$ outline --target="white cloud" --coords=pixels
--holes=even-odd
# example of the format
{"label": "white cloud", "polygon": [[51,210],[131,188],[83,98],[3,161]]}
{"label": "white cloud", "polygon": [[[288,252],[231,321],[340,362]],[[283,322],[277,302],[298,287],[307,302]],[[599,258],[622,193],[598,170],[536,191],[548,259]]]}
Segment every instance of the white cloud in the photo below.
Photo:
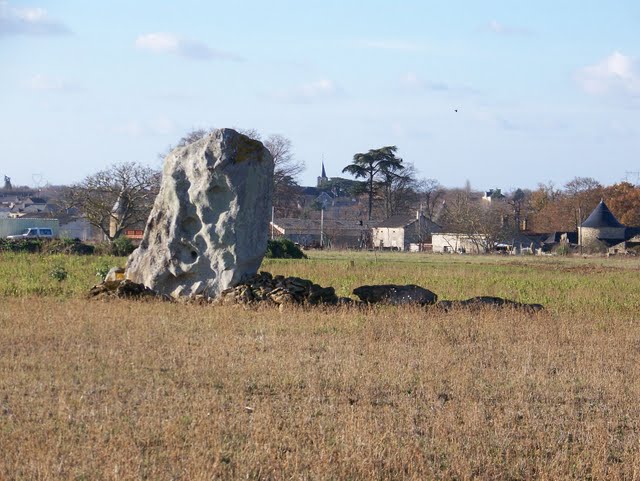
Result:
{"label": "white cloud", "polygon": [[383,50],[404,51],[409,52],[414,51],[423,51],[428,50],[427,46],[422,44],[403,40],[385,39],[387,40],[366,40],[359,42],[360,47]]}
{"label": "white cloud", "polygon": [[116,131],[124,134],[131,137],[138,137],[142,136],[144,130],[142,126],[139,122],[135,121],[129,121],[124,124],[116,128]]}
{"label": "white cloud", "polygon": [[243,58],[233,53],[215,49],[203,43],[194,40],[186,39],[172,33],[160,32],[139,35],[135,42],[135,46],[139,49],[161,54],[169,54],[192,59],[201,60],[225,60],[242,61]]}
{"label": "white cloud", "polygon": [[169,117],[162,115],[145,121],[135,120],[130,120],[115,128],[116,132],[132,137],[155,136],[162,136],[170,134],[176,130],[176,125]]}
{"label": "white cloud", "polygon": [[302,85],[299,89],[299,93],[303,96],[308,98],[312,98],[321,96],[332,95],[336,93],[336,87],[333,81],[326,79],[321,79],[316,81]]}
{"label": "white cloud", "polygon": [[494,19],[487,24],[488,30],[500,35],[530,35],[531,31],[528,29],[522,27],[506,25]]}
{"label": "white cloud", "polygon": [[21,7],[21,8],[10,6],[8,1],[0,1],[0,35],[59,35],[71,33],[70,29],[60,21],[51,18],[45,9],[37,7]]}
{"label": "white cloud", "polygon": [[615,50],[612,54],[594,65],[587,66],[579,70],[576,75],[576,79],[578,83],[584,91],[590,94],[618,94],[636,96],[640,96],[640,65],[637,60],[616,51]]}
{"label": "white cloud", "polygon": [[401,77],[400,82],[401,86],[406,90],[419,91],[449,92],[464,93],[477,93],[477,91],[471,87],[467,86],[454,85],[440,81],[435,81],[423,78],[413,72],[409,72]]}
{"label": "white cloud", "polygon": [[82,90],[79,86],[64,80],[47,76],[41,74],[37,74],[30,79],[27,84],[30,89],[38,91],[47,91],[70,92],[76,92]]}
{"label": "white cloud", "polygon": [[172,120],[165,116],[161,116],[152,120],[149,125],[151,132],[160,135],[165,135],[169,134],[175,130],[175,125]]}
{"label": "white cloud", "polygon": [[445,91],[453,89],[451,86],[443,82],[436,82],[425,79],[412,72],[410,72],[402,76],[401,80],[401,84],[405,87],[412,89],[424,90]]}
{"label": "white cloud", "polygon": [[325,78],[310,82],[296,87],[289,90],[282,90],[274,95],[277,99],[285,101],[305,103],[324,98],[334,97],[341,92],[333,81]]}

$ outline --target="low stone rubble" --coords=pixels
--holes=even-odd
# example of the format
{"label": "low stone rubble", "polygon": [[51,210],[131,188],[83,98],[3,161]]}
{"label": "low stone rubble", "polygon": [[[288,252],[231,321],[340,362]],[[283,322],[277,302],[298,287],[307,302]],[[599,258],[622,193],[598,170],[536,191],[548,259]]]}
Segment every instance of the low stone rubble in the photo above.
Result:
{"label": "low stone rubble", "polygon": [[207,304],[255,306],[259,304],[271,304],[276,306],[293,305],[343,305],[355,303],[352,299],[337,296],[333,287],[323,287],[309,280],[295,277],[274,276],[267,272],[260,272],[239,285],[222,291],[218,298],[209,298],[201,295],[187,296],[176,299],[163,295],[143,285],[127,280],[108,280],[92,288],[87,296],[94,299],[119,298],[139,299],[144,298],[159,298],[167,300],[173,300],[190,303]]}
{"label": "low stone rubble", "polygon": [[269,272],[260,272],[243,283],[234,287],[222,291],[216,302],[225,305],[232,304],[253,305],[266,302],[277,305],[329,305],[350,304],[354,302],[351,298],[337,297],[334,287],[323,287],[309,280],[296,277],[285,277],[281,275],[272,276]]}
{"label": "low stone rubble", "polygon": [[124,280],[107,280],[91,288],[88,294],[89,298],[98,300],[110,298],[141,299],[146,298],[150,299],[154,298],[166,300],[166,296],[161,295],[155,291],[141,284],[136,283],[126,279]]}
{"label": "low stone rubble", "polygon": [[134,299],[155,299],[206,305],[239,305],[247,308],[262,305],[270,305],[282,308],[286,306],[350,306],[365,307],[369,305],[413,305],[427,307],[447,312],[463,309],[476,311],[483,309],[515,309],[532,314],[545,308],[539,304],[525,304],[497,297],[481,296],[463,300],[442,300],[437,302],[437,295],[428,290],[416,285],[378,285],[357,287],[353,292],[360,300],[337,296],[333,287],[323,287],[309,280],[297,277],[274,276],[267,272],[260,272],[239,285],[226,289],[216,298],[211,298],[201,295],[183,296],[176,299],[159,293],[143,285],[127,279],[117,280],[117,275],[122,273],[114,268],[104,282],[91,288],[87,297],[98,300],[115,298]]}

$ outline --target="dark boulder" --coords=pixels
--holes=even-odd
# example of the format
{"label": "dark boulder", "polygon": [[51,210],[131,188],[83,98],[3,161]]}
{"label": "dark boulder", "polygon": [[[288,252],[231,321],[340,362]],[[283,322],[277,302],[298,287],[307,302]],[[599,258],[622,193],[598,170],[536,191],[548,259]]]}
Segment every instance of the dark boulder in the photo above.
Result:
{"label": "dark boulder", "polygon": [[362,286],[353,290],[353,294],[357,296],[364,302],[373,304],[378,303],[390,305],[425,305],[434,304],[437,300],[437,295],[426,289],[416,285],[390,285],[382,285]]}
{"label": "dark boulder", "polygon": [[456,300],[452,301],[444,300],[437,303],[436,307],[447,312],[450,310],[463,308],[473,310],[479,310],[485,308],[496,308],[503,309],[503,308],[520,310],[528,312],[536,312],[544,309],[544,306],[540,304],[530,304],[522,303],[498,297],[488,296],[479,296],[464,300]]}

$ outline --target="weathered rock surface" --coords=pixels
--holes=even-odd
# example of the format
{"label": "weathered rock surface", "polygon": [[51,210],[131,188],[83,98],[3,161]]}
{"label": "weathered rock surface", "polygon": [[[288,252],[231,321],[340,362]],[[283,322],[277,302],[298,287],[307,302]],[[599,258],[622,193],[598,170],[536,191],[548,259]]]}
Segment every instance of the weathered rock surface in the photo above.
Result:
{"label": "weathered rock surface", "polygon": [[312,305],[327,304],[332,305],[353,303],[350,298],[338,298],[333,287],[323,287],[308,280],[296,277],[273,276],[267,272],[261,272],[243,283],[222,292],[219,298],[220,303],[225,304],[253,305],[264,302],[279,305],[295,304],[304,305]]}
{"label": "weathered rock surface", "polygon": [[200,295],[209,298],[218,296],[222,291],[238,284],[256,274],[265,252],[271,207],[274,163],[271,154],[262,144],[231,129],[220,129],[193,143],[176,149],[169,154],[165,162],[161,187],[146,226],[143,239],[139,247],[129,258],[126,270],[127,279],[144,285],[160,293],[175,297]]}
{"label": "weathered rock surface", "polygon": [[437,300],[437,295],[426,289],[416,285],[391,285],[367,285],[359,287],[353,290],[353,294],[359,297],[363,302],[370,303],[379,303],[393,305],[406,305],[410,304],[425,305],[434,304]]}
{"label": "weathered rock surface", "polygon": [[444,300],[439,302],[434,306],[447,312],[450,310],[459,309],[479,310],[489,308],[507,308],[525,311],[528,312],[536,312],[545,308],[540,304],[531,304],[521,303],[511,300],[498,297],[484,296],[480,296],[464,300],[456,300],[452,301]]}
{"label": "weathered rock surface", "polygon": [[116,281],[123,280],[125,275],[125,269],[120,267],[112,267],[108,272],[104,280],[105,282],[110,281]]}

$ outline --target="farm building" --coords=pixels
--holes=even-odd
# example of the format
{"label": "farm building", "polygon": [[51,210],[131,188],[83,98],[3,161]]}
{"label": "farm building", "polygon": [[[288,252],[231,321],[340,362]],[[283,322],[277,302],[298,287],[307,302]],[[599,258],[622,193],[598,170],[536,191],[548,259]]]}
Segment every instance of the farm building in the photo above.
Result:
{"label": "farm building", "polygon": [[447,233],[435,233],[432,237],[432,248],[434,253],[460,253],[479,254],[487,252],[487,237],[482,234]]}
{"label": "farm building", "polygon": [[557,231],[548,234],[543,240],[541,248],[543,252],[549,252],[558,247],[563,245],[571,247],[576,247],[578,244],[578,233],[575,231]]}
{"label": "farm building", "polygon": [[332,248],[359,248],[366,247],[370,234],[370,230],[368,226],[359,221],[348,220],[324,219],[321,223],[321,219],[310,219],[282,218],[270,223],[270,233],[272,237],[283,237],[304,247],[318,247],[322,246]]}
{"label": "farm building", "polygon": [[374,248],[398,250],[423,250],[424,245],[431,244],[432,233],[441,231],[441,227],[437,224],[431,221],[421,213],[417,213],[414,215],[396,215],[389,218],[372,228],[372,239]]}
{"label": "farm building", "polygon": [[513,254],[534,254],[541,249],[544,249],[545,243],[550,235],[541,233],[520,232],[502,237],[499,241],[489,239],[486,235],[482,234],[450,233],[437,233],[433,235],[433,252],[444,253],[457,253],[480,254],[492,252],[499,252]]}

